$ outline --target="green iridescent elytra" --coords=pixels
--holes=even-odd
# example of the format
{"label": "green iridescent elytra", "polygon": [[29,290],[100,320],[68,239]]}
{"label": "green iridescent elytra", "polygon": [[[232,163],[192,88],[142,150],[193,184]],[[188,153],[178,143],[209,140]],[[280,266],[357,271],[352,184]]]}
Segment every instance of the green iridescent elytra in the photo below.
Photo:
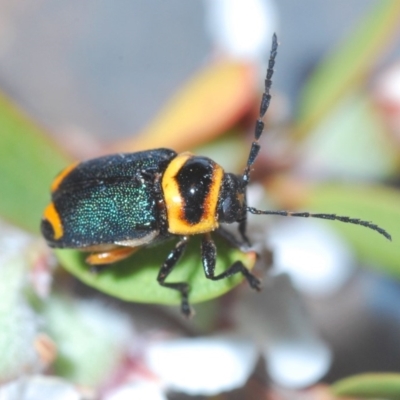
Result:
{"label": "green iridescent elytra", "polygon": [[106,156],[80,163],[64,177],[52,194],[52,202],[59,215],[62,224],[63,234],[58,240],[54,238],[53,228],[49,222],[44,219],[41,226],[42,232],[50,246],[65,248],[84,248],[107,243],[112,243],[146,237],[153,232],[161,230],[158,208],[159,194],[155,192],[154,180],[157,174],[162,174],[171,159],[177,155],[174,151],[167,149],[158,149],[141,152]]}

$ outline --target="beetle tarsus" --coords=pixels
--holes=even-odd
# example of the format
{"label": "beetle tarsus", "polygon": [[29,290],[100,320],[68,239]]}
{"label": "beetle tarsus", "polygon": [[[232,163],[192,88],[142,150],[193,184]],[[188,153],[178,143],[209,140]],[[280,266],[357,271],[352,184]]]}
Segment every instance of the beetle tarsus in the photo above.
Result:
{"label": "beetle tarsus", "polygon": [[202,254],[202,259],[204,271],[207,279],[216,280],[227,278],[237,273],[241,273],[247,280],[251,288],[260,291],[262,286],[261,281],[250,272],[244,265],[241,261],[237,261],[233,264],[225,271],[218,275],[215,275],[216,257],[216,247],[214,243],[211,238],[211,234],[204,234],[201,248]]}
{"label": "beetle tarsus", "polygon": [[94,274],[92,275],[97,275],[103,272],[104,269],[108,269],[106,268],[110,265],[104,264],[100,265],[90,265],[90,273]]}
{"label": "beetle tarsus", "polygon": [[188,296],[189,286],[185,284],[185,288],[182,288],[181,293],[182,296],[181,301],[181,311],[183,315],[187,318],[190,318],[194,316],[194,311],[192,307],[190,305],[188,300]]}
{"label": "beetle tarsus", "polygon": [[179,291],[181,295],[181,311],[185,317],[189,317],[192,315],[192,311],[188,301],[188,295],[190,287],[188,283],[182,282],[173,282],[171,283],[165,282],[166,279],[183,254],[188,242],[188,236],[183,236],[170,253],[161,268],[158,275],[157,279],[160,285],[164,287],[173,289]]}

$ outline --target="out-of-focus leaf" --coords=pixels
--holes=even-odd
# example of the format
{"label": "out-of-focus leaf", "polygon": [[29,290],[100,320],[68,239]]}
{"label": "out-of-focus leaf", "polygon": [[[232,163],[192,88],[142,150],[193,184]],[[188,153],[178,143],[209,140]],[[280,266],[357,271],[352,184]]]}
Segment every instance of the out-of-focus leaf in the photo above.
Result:
{"label": "out-of-focus leaf", "polygon": [[224,132],[242,117],[253,105],[256,78],[254,66],[248,64],[225,61],[208,67],[201,71],[188,82],[169,102],[160,113],[140,135],[126,141],[118,143],[114,146],[114,151],[135,151],[158,147],[172,148],[178,151],[186,150],[203,143]]}
{"label": "out-of-focus leaf", "polygon": [[307,170],[324,172],[331,176],[348,178],[353,177],[360,179],[384,179],[396,170],[399,158],[397,150],[385,134],[385,127],[372,104],[370,99],[358,93],[349,93],[342,97],[328,116],[310,134],[304,144],[307,150],[307,155],[301,162],[307,166]]}
{"label": "out-of-focus leaf", "polygon": [[[85,283],[99,290],[124,300],[149,303],[180,304],[180,295],[177,291],[161,287],[156,280],[160,268],[174,245],[173,240],[159,246],[140,250],[128,259],[105,268],[100,273],[94,274],[85,262],[86,255],[72,250],[57,250],[57,255],[60,261],[65,268]],[[193,237],[190,242],[184,256],[168,277],[166,282],[188,282],[191,286],[189,302],[195,303],[218,297],[240,283],[244,277],[238,274],[228,279],[223,279],[219,281],[212,281],[205,278],[200,255],[200,242],[198,237]],[[247,268],[251,269],[255,262],[255,252],[243,253],[236,249],[232,249],[224,240],[215,237],[218,253],[216,273],[224,271],[237,260],[241,260]]]}
{"label": "out-of-focus leaf", "polygon": [[49,189],[52,179],[69,162],[68,157],[47,138],[43,135],[43,131],[14,106],[9,101],[6,97],[0,94],[0,185],[1,189],[0,202],[0,216],[15,224],[32,232],[38,232],[41,214],[50,198]]}
{"label": "out-of-focus leaf", "polygon": [[371,265],[400,279],[400,248],[397,242],[400,237],[400,194],[397,190],[376,186],[346,185],[332,185],[320,185],[313,189],[308,202],[302,205],[315,212],[332,213],[370,221],[378,225],[392,235],[393,242],[386,240],[383,236],[372,230],[361,226],[347,224],[339,222],[331,222],[331,224],[341,231],[358,252],[361,257]]}
{"label": "out-of-focus leaf", "polygon": [[243,167],[246,163],[249,151],[249,146],[243,139],[244,135],[241,134],[240,130],[236,129],[230,129],[227,133],[217,139],[195,148],[194,153],[197,155],[207,156],[216,162],[224,168],[224,170],[233,173],[243,173]]}
{"label": "out-of-focus leaf", "polygon": [[48,334],[57,342],[57,358],[52,366],[52,372],[77,384],[91,386],[99,385],[112,375],[116,367],[121,360],[133,338],[130,321],[127,316],[120,313],[115,309],[93,299],[88,300],[67,298],[55,295],[50,297],[44,306],[41,315]]}
{"label": "out-of-focus leaf", "polygon": [[366,76],[377,61],[380,55],[398,27],[400,22],[400,2],[385,0],[376,3],[371,11],[360,24],[358,28],[348,36],[338,49],[326,57],[325,61],[321,63],[306,85],[300,98],[296,129],[296,134],[299,139],[306,134],[321,121],[342,95],[362,83]]}
{"label": "out-of-focus leaf", "polygon": [[360,398],[367,398],[391,400],[400,400],[400,374],[396,373],[367,373],[353,376],[340,380],[330,387],[335,396],[350,396]]}

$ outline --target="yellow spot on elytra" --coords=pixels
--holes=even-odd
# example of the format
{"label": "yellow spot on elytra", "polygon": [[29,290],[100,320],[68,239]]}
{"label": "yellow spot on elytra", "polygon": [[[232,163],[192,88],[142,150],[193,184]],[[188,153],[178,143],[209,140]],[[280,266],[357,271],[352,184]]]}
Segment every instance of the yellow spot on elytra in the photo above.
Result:
{"label": "yellow spot on elytra", "polygon": [[58,188],[66,176],[77,166],[78,162],[72,164],[59,173],[52,183],[51,188],[51,192],[55,192]]}
{"label": "yellow spot on elytra", "polygon": [[54,239],[56,240],[60,239],[63,235],[63,228],[61,220],[59,214],[55,208],[54,204],[52,201],[45,209],[43,218],[48,221],[51,225],[54,231]]}

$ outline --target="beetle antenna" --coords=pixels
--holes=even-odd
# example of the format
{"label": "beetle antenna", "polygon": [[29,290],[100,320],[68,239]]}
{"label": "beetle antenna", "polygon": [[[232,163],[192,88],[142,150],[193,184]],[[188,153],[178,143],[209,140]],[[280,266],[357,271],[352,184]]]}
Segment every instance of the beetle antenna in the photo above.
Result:
{"label": "beetle antenna", "polygon": [[251,168],[254,163],[257,156],[259,152],[260,148],[258,141],[262,134],[264,129],[264,123],[262,119],[268,110],[271,98],[270,91],[272,84],[272,78],[274,70],[275,60],[277,53],[278,43],[277,36],[274,32],[272,39],[272,45],[265,81],[265,87],[260,106],[259,116],[256,122],[255,126],[254,135],[255,139],[252,144],[244,173],[242,178],[244,186],[248,185],[250,178],[250,174]]}
{"label": "beetle antenna", "polygon": [[391,235],[379,226],[368,221],[363,220],[356,218],[352,218],[345,216],[339,216],[335,214],[315,214],[307,212],[301,212],[279,211],[262,211],[252,207],[246,207],[247,211],[253,214],[277,215],[284,216],[294,217],[315,218],[331,220],[335,220],[343,222],[357,225],[361,225],[368,228],[378,232],[379,233],[389,240],[392,240]]}

